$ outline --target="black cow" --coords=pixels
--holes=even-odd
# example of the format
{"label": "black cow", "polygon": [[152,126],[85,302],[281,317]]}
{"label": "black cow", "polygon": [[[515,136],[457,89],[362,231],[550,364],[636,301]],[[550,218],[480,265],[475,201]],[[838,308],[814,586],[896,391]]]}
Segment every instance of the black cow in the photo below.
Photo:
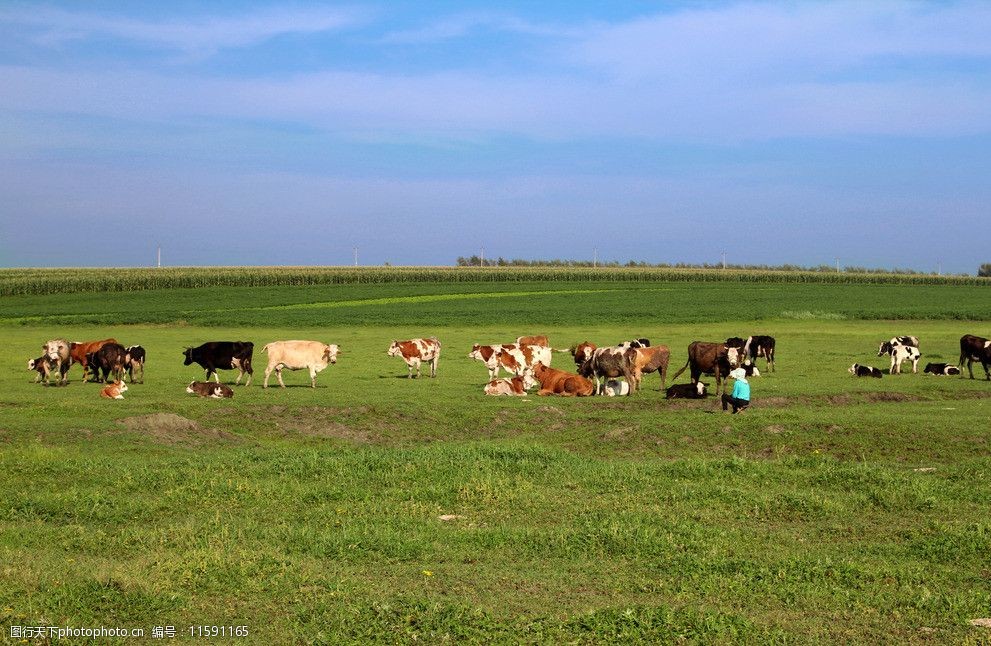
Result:
{"label": "black cow", "polygon": [[775,372],[775,341],[774,337],[763,335],[753,335],[748,338],[743,347],[745,353],[755,365],[757,357],[763,357],[766,359],[768,368],[771,372]]}
{"label": "black cow", "polygon": [[972,364],[975,361],[979,361],[984,369],[988,380],[991,380],[991,371],[988,370],[991,365],[991,341],[985,338],[967,334],[960,338],[960,357],[958,365],[961,370],[961,378],[963,377],[962,372],[963,365],[965,360],[967,361],[967,366],[971,379],[974,379]]}
{"label": "black cow", "polygon": [[253,343],[240,341],[218,341],[214,342],[208,342],[194,348],[186,348],[183,354],[185,358],[184,365],[199,364],[206,372],[206,380],[210,379],[211,373],[219,384],[218,369],[239,369],[239,374],[234,385],[239,385],[241,379],[246,372],[248,376],[245,386],[250,385],[253,373],[251,362],[253,350]]}
{"label": "black cow", "polygon": [[86,360],[95,382],[106,381],[111,374],[115,381],[123,379],[127,351],[125,347],[118,343],[106,343],[94,352],[86,354]]}
{"label": "black cow", "polygon": [[854,363],[847,371],[858,377],[867,377],[882,378],[883,374],[880,370],[874,367]]}
{"label": "black cow", "polygon": [[146,359],[146,351],[140,344],[126,348],[125,366],[126,372],[132,383],[134,383],[134,373],[135,369],[140,370],[140,383],[143,383],[143,378],[144,366]]}
{"label": "black cow", "polygon": [[924,369],[923,373],[930,373],[938,376],[949,375],[957,375],[961,373],[960,369],[956,366],[944,363],[927,363]]}
{"label": "black cow", "polygon": [[629,385],[628,395],[632,395],[639,387],[640,372],[636,370],[637,350],[629,347],[616,346],[616,347],[596,348],[585,353],[586,359],[578,368],[578,374],[586,378],[594,378],[596,394],[601,394],[599,377],[614,378],[623,377]]}
{"label": "black cow", "polygon": [[702,374],[714,375],[716,379],[716,392],[717,398],[721,398],[721,394],[725,391],[725,383],[724,379],[732,369],[741,365],[743,352],[740,348],[728,346],[724,343],[693,341],[688,347],[688,362],[671,378],[674,380],[691,365],[691,381],[696,384]]}

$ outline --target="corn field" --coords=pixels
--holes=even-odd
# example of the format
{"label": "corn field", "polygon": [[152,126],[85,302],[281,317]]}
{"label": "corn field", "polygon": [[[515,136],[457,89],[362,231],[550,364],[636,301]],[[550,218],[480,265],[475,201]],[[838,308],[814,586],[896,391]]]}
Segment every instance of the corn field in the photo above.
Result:
{"label": "corn field", "polygon": [[868,273],[770,270],[692,269],[636,267],[600,268],[573,267],[213,267],[177,267],[173,268],[105,268],[0,269],[0,296],[87,292],[115,292],[206,287],[298,286],[315,285],[375,283],[570,282],[641,282],[678,281],[766,283],[969,285],[991,286],[991,278],[970,276],[941,276],[929,274],[884,274]]}

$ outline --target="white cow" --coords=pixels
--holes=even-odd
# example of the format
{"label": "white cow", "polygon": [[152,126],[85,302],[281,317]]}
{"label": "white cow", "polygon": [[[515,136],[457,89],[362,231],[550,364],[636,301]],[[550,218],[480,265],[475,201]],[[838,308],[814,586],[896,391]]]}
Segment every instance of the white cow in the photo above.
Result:
{"label": "white cow", "polygon": [[[58,383],[64,385],[67,381],[67,373],[72,362],[70,354],[70,343],[64,339],[54,339],[46,342],[43,346],[43,352],[58,375]],[[45,383],[49,383],[46,378]]]}
{"label": "white cow", "polygon": [[917,369],[921,354],[917,347],[905,345],[894,345],[890,347],[889,352],[891,359],[889,374],[901,374],[901,364],[906,360],[911,361],[913,368],[912,373],[918,373]]}
{"label": "white cow", "polygon": [[270,374],[274,369],[281,387],[286,388],[281,375],[284,367],[294,371],[308,368],[311,380],[311,387],[315,388],[315,380],[316,374],[323,370],[330,364],[336,364],[339,347],[335,344],[328,345],[318,341],[290,340],[292,341],[278,341],[267,344],[263,348],[268,354],[268,364],[265,371],[263,387],[267,388]]}

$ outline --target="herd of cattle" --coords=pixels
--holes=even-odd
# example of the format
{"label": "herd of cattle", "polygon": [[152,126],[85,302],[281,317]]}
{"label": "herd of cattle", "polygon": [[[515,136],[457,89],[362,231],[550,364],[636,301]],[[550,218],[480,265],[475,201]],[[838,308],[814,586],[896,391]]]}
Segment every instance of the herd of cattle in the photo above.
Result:
{"label": "herd of cattle", "polygon": [[[715,376],[717,397],[723,394],[730,371],[741,367],[747,375],[759,375],[756,360],[764,357],[768,371],[775,371],[775,338],[768,336],[731,337],[722,343],[695,341],[688,346],[688,361],[672,376],[673,381],[689,368],[691,383],[666,386],[670,351],[666,345],[651,346],[649,339],[639,338],[608,347],[599,347],[587,341],[565,350],[553,349],[545,335],[519,337],[514,344],[474,345],[467,357],[483,362],[490,378],[484,389],[485,395],[523,395],[539,384],[538,395],[586,396],[595,395],[631,395],[640,389],[643,375],[658,372],[661,390],[670,398],[705,398],[708,394],[702,375]],[[124,380],[143,382],[146,351],[139,345],[126,347],[112,338],[100,341],[74,342],[54,338],[43,345],[43,355],[28,362],[28,369],[38,372],[35,382],[66,384],[69,368],[76,363],[82,365],[83,379],[109,383],[100,396],[119,399],[127,389]],[[254,343],[245,341],[216,341],[184,349],[184,366],[195,363],[205,370],[205,382],[191,382],[186,392],[213,398],[231,397],[234,391],[219,382],[218,370],[238,370],[235,386],[247,375],[245,386],[251,385]],[[282,370],[308,370],[312,387],[316,387],[316,374],[338,361],[339,346],[315,341],[275,341],[262,347],[269,357],[262,386],[267,388],[272,371],[283,388]],[[419,376],[422,363],[429,364],[431,377],[436,377],[442,343],[434,337],[391,342],[387,355],[404,359],[410,377]],[[967,334],[960,339],[960,359],[957,365],[929,363],[923,372],[941,375],[961,375],[964,363],[973,379],[972,362],[979,361],[991,381],[991,340]],[[921,356],[918,337],[900,336],[880,344],[878,356],[890,356],[889,374],[901,374],[902,364],[909,360],[916,374]],[[554,352],[570,352],[575,364],[575,373],[550,367]],[[855,376],[882,377],[880,369],[855,363],[848,371]],[[499,379],[499,371],[508,372],[511,376]]]}

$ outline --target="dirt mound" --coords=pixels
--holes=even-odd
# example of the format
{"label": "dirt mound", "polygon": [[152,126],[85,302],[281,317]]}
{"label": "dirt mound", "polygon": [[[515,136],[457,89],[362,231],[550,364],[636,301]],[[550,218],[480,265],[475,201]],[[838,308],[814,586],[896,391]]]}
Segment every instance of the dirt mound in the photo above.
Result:
{"label": "dirt mound", "polygon": [[191,445],[198,445],[210,442],[224,441],[229,442],[241,440],[238,436],[220,430],[203,428],[197,422],[173,413],[155,413],[151,414],[124,418],[117,421],[127,431],[144,435],[161,444],[174,445],[182,444]]}
{"label": "dirt mound", "polygon": [[893,392],[873,392],[865,394],[865,399],[870,402],[891,402],[914,401],[918,401],[920,397],[903,393]]}

